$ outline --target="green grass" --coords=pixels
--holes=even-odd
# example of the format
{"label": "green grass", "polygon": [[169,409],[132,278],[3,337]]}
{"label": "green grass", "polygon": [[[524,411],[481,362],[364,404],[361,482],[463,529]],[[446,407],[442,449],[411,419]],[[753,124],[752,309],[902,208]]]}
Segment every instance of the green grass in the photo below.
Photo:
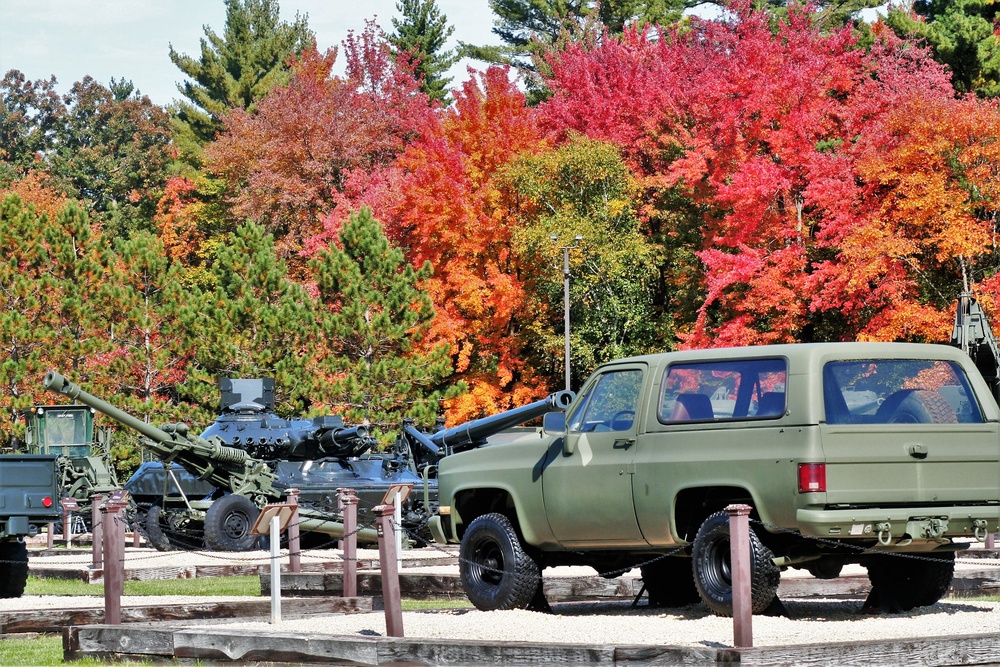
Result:
{"label": "green grass", "polygon": [[[200,578],[138,581],[124,581],[124,596],[186,595],[197,596],[244,596],[259,597],[261,593],[260,576],[228,576],[226,577],[204,577]],[[43,579],[29,576],[25,591],[28,595],[81,595],[104,596],[103,586],[99,584],[88,584],[79,580]]]}

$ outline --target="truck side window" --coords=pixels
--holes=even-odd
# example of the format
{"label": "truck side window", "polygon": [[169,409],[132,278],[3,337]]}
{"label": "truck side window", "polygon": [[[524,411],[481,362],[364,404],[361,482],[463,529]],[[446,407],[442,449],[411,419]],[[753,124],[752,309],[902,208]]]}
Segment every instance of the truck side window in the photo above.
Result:
{"label": "truck side window", "polygon": [[629,431],[633,426],[642,386],[643,372],[638,369],[605,372],[591,386],[583,400],[579,402],[580,406],[569,419],[568,426],[570,432]]}
{"label": "truck side window", "polygon": [[909,423],[982,423],[985,419],[961,366],[953,362],[940,360],[879,359],[830,362],[824,366],[824,402],[827,424],[861,423],[866,424]]}
{"label": "truck side window", "polygon": [[787,410],[785,386],[787,377],[787,360],[780,359],[737,359],[712,362],[678,363],[668,367],[663,381],[658,413],[659,420],[664,423],[720,421],[781,418]]}

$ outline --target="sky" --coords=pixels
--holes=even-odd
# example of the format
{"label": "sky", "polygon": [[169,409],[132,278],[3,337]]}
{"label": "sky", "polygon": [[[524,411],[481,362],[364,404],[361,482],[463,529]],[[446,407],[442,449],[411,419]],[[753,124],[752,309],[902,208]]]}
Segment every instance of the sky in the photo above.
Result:
{"label": "sky", "polygon": [[[0,76],[12,69],[20,70],[28,80],[47,79],[54,74],[58,82],[57,90],[64,94],[87,74],[106,87],[111,78],[129,80],[156,104],[165,105],[182,97],[175,86],[186,77],[169,59],[170,44],[179,53],[198,58],[205,25],[221,35],[225,26],[224,0],[0,0]],[[384,31],[393,31],[391,20],[396,15],[396,0],[279,0],[282,21],[293,22],[297,13],[306,15],[321,50],[340,45],[350,30],[362,32],[366,19],[375,18]],[[437,5],[454,30],[449,47],[460,41],[475,44],[500,44],[491,31],[493,19],[487,0],[437,0]],[[485,67],[482,63],[464,61],[451,70],[452,87],[458,87],[466,78],[466,66]],[[344,65],[342,54],[337,64]]]}

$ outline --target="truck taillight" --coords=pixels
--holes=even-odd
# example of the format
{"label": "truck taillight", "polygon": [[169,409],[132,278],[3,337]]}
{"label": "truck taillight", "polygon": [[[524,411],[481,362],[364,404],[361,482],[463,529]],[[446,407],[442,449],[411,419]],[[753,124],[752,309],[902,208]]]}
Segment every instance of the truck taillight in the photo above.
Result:
{"label": "truck taillight", "polygon": [[43,507],[48,508],[52,506],[53,504],[53,499],[47,496],[42,499],[42,503]]}
{"label": "truck taillight", "polygon": [[825,464],[821,463],[800,463],[798,467],[799,493],[803,493],[826,492],[826,477]]}

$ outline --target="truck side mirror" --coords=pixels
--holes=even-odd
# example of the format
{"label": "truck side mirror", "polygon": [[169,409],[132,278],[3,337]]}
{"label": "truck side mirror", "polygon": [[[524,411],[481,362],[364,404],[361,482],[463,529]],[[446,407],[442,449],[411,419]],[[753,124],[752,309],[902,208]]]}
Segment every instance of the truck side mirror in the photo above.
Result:
{"label": "truck side mirror", "polygon": [[566,428],[565,412],[548,412],[543,417],[543,429],[545,433],[555,435],[565,434]]}

